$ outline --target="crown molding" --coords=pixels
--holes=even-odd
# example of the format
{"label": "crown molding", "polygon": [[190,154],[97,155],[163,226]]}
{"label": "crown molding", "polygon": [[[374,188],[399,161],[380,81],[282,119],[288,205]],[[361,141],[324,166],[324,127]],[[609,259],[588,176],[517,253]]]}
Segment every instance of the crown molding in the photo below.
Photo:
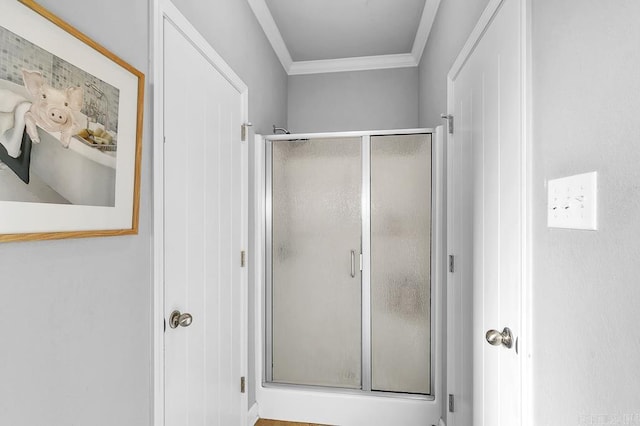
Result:
{"label": "crown molding", "polygon": [[440,4],[441,0],[426,0],[421,19],[414,42],[411,53],[416,60],[417,64],[419,64],[421,60],[427,42]]}
{"label": "crown molding", "polygon": [[397,68],[415,67],[419,64],[411,53],[405,54],[383,55],[360,57],[344,58],[327,60],[299,61],[293,62],[288,71],[288,75],[297,75],[354,71],[373,70]]}
{"label": "crown molding", "polygon": [[247,0],[268,39],[281,63],[286,72],[288,72],[293,62],[290,53],[267,5],[266,4],[265,0]]}
{"label": "crown molding", "polygon": [[249,4],[281,63],[287,75],[298,75],[352,71],[414,67],[419,65],[425,47],[441,0],[426,0],[424,8],[413,45],[410,53],[321,60],[303,61],[293,61],[289,51],[268,7],[265,0],[247,0]]}

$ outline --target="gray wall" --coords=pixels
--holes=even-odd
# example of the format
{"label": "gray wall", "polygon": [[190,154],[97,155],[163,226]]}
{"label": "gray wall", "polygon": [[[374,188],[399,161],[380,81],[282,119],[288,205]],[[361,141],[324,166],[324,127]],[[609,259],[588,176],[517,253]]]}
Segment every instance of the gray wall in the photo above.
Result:
{"label": "gray wall", "polygon": [[[0,244],[0,312],[5,324],[0,330],[0,424],[16,426],[50,425],[137,426],[149,424],[151,407],[150,376],[151,336],[150,332],[151,302],[151,161],[150,105],[147,101],[144,127],[140,235],[133,236],[61,241]],[[40,0],[42,4],[145,73],[148,69],[147,1],[112,0],[109,4],[95,0]]]}
{"label": "gray wall", "polygon": [[[290,76],[288,87],[288,120],[289,130],[293,133],[381,129],[418,128],[418,68],[407,68],[369,71],[345,72]],[[273,122],[280,126],[281,122]]]}
{"label": "gray wall", "polygon": [[[637,424],[640,416],[640,261],[640,87],[640,25],[640,1],[620,0],[612,3],[593,0],[535,0],[533,4],[533,84],[534,174],[533,273],[534,391],[535,425]],[[594,170],[599,172],[599,231],[551,230],[546,227],[546,180]],[[632,423],[612,416],[634,414]]]}
{"label": "gray wall", "polygon": [[249,87],[249,119],[254,125],[253,129],[256,133],[270,134],[272,123],[286,124],[287,92],[287,76],[250,7],[247,1],[229,0],[220,0],[204,2],[200,0],[174,0],[175,5],[190,21]]}
{"label": "gray wall", "polygon": [[487,4],[489,0],[442,0],[420,63],[419,84],[420,127],[435,127],[443,123],[439,114],[447,112],[447,101],[446,97],[447,85],[447,75],[454,62]]}
{"label": "gray wall", "polygon": [[[6,323],[0,332],[0,423],[15,426],[50,425],[141,426],[150,424],[152,404],[151,383],[151,317],[152,301],[151,122],[150,89],[148,85],[145,114],[140,231],[138,236],[44,242],[0,244],[0,310]],[[181,0],[178,5],[250,87],[250,118],[258,131],[267,131],[273,122],[286,123],[286,76],[246,2],[219,0],[215,4]],[[147,1],[112,0],[108,4],[94,0],[40,0],[43,5],[148,75],[149,38],[148,31],[149,10]]]}
{"label": "gray wall", "polygon": [[[256,133],[270,134],[272,123],[287,126],[287,76],[247,2],[243,0],[220,0],[205,2],[198,0],[173,0],[177,7],[190,21],[249,87],[249,120],[254,124],[253,129]],[[250,308],[254,306],[253,251],[248,249],[249,285],[249,372],[247,381],[249,404],[255,403],[255,377],[254,318],[255,312]],[[253,197],[253,167],[250,167],[249,212],[254,212]],[[249,248],[253,247],[253,217],[250,213],[249,226]],[[253,143],[249,143],[249,159],[253,158]]]}
{"label": "gray wall", "polygon": [[[533,4],[533,266],[533,324],[534,424],[542,426],[622,423],[637,422],[640,414],[640,363],[639,311],[640,242],[640,203],[637,198],[640,187],[640,115],[640,52],[638,48],[640,5],[636,0],[620,0],[613,4],[590,0],[535,0]],[[431,126],[446,109],[446,73],[488,1],[447,0],[442,3],[423,57],[420,72],[420,118],[422,126]],[[599,231],[553,230],[546,228],[546,180],[595,170],[599,172]]]}

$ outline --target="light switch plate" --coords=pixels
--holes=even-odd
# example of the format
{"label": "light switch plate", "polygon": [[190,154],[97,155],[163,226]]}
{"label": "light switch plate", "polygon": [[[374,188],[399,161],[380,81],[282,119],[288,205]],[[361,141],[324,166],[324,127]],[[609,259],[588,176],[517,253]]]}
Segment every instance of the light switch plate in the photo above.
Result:
{"label": "light switch plate", "polygon": [[597,230],[597,172],[587,173],[548,181],[548,227],[553,228],[580,229],[581,230]]}

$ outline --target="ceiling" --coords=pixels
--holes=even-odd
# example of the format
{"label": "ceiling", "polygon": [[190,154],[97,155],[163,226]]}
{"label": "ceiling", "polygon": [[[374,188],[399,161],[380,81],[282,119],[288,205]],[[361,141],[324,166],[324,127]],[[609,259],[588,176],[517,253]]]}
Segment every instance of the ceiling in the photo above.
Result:
{"label": "ceiling", "polygon": [[417,66],[420,61],[440,0],[248,0],[253,10],[287,73],[291,75]]}

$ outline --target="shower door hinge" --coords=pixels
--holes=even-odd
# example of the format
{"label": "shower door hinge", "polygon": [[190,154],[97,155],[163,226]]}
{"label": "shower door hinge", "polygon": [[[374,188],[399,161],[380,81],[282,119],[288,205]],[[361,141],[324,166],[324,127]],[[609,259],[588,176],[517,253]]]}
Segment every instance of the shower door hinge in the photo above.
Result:
{"label": "shower door hinge", "polygon": [[248,133],[248,127],[252,127],[252,123],[248,122],[247,123],[243,123],[241,126],[241,141],[246,141]]}
{"label": "shower door hinge", "polygon": [[449,268],[448,268],[450,273],[453,273],[455,269],[455,260],[454,255],[450,255],[448,256],[449,262]]}
{"label": "shower door hinge", "polygon": [[240,382],[240,389],[241,393],[245,393],[245,378],[246,377],[242,376]]}
{"label": "shower door hinge", "polygon": [[453,413],[454,411],[454,396],[453,394],[449,394],[448,397],[448,411]]}
{"label": "shower door hinge", "polygon": [[448,133],[451,134],[455,133],[454,132],[454,116],[449,114],[443,114],[445,113],[441,114],[441,118],[447,120]]}
{"label": "shower door hinge", "polygon": [[246,253],[243,249],[243,251],[241,251],[240,260],[240,265],[241,267],[245,267],[246,263]]}

